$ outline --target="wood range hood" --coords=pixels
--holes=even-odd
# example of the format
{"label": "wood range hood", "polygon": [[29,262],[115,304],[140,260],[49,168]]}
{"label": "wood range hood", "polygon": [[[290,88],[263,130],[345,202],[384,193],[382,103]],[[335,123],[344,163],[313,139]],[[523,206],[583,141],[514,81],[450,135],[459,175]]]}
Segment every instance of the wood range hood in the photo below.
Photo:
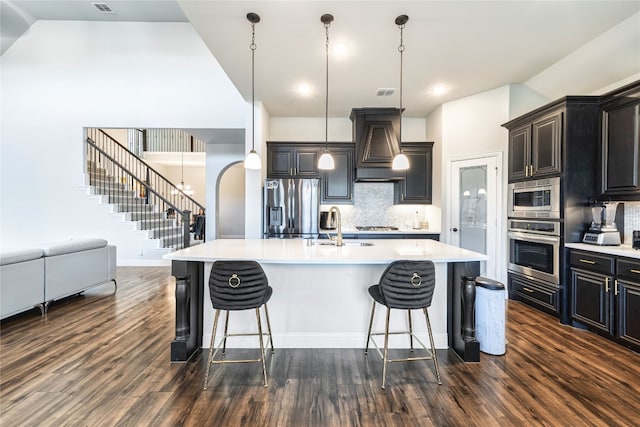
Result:
{"label": "wood range hood", "polygon": [[352,133],[356,151],[356,159],[355,182],[384,182],[403,180],[405,174],[401,171],[395,171],[391,169],[393,158],[400,150],[399,138],[400,110],[396,108],[385,107],[381,108],[367,107],[369,108],[353,108],[350,115],[352,123]]}

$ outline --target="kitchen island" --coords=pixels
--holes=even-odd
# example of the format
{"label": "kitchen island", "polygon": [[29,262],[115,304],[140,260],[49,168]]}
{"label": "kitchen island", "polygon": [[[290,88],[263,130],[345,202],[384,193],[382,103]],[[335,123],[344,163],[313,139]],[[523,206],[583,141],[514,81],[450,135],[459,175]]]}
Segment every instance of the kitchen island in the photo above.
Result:
{"label": "kitchen island", "polygon": [[[171,361],[186,361],[204,345],[209,345],[213,313],[208,294],[208,279],[214,260],[254,260],[261,263],[275,292],[268,304],[275,347],[284,348],[364,348],[372,300],[367,291],[369,286],[376,283],[389,263],[396,260],[432,260],[436,268],[436,287],[431,307],[429,310],[436,348],[452,348],[464,361],[479,361],[479,352],[472,322],[472,313],[462,316],[473,304],[475,289],[461,281],[461,277],[474,277],[479,274],[480,262],[488,258],[484,255],[431,240],[417,239],[395,239],[380,241],[345,240],[345,246],[338,247],[325,240],[313,241],[301,239],[219,239],[165,255],[165,259],[172,260],[172,273],[176,279],[176,337],[171,346]],[[255,330],[255,313],[238,312],[231,315],[231,329],[239,333]],[[390,330],[406,330],[407,316],[396,310],[392,313]],[[420,337],[427,339],[423,317],[414,316],[414,328]],[[255,347],[251,339],[234,338],[227,345],[238,347]],[[390,341],[390,347],[407,347],[409,339],[399,340]],[[384,316],[379,311],[373,328],[382,330]]]}

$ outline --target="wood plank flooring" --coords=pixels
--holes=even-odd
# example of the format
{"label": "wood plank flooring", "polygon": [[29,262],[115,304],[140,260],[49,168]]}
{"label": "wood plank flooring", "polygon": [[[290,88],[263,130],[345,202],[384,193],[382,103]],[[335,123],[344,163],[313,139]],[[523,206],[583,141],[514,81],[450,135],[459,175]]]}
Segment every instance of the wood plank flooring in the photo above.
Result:
{"label": "wood plank flooring", "polygon": [[[640,355],[589,332],[560,325],[556,319],[509,300],[508,306],[508,348],[505,356],[481,355],[481,364],[463,364],[446,351],[439,352],[443,385],[438,386],[430,362],[392,364],[388,369],[387,391],[380,389],[382,363],[375,351],[365,358],[362,349],[277,349],[268,361],[269,388],[263,388],[260,364],[213,365],[208,391],[201,391],[205,366],[203,356],[184,364],[170,364],[169,344],[173,338],[174,316],[174,281],[167,267],[129,267],[117,269],[118,290],[107,284],[88,291],[83,295],[53,304],[44,320],[35,311],[2,321],[0,328],[0,426],[438,426],[640,426]],[[249,355],[251,350],[229,350],[229,357]]]}

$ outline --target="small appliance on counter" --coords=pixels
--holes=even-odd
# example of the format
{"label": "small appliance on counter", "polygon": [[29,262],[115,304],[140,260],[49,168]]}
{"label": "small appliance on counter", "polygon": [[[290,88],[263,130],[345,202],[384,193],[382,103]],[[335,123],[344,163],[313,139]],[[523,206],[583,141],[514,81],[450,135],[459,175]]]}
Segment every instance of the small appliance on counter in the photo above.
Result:
{"label": "small appliance on counter", "polygon": [[637,250],[640,249],[640,230],[635,230],[633,231],[632,242],[632,247]]}
{"label": "small appliance on counter", "polygon": [[616,202],[593,203],[591,207],[592,217],[592,221],[588,231],[584,234],[583,243],[605,246],[619,246],[623,240],[624,220],[624,204]]}
{"label": "small appliance on counter", "polygon": [[325,230],[332,230],[336,229],[336,211],[320,211],[320,229]]}

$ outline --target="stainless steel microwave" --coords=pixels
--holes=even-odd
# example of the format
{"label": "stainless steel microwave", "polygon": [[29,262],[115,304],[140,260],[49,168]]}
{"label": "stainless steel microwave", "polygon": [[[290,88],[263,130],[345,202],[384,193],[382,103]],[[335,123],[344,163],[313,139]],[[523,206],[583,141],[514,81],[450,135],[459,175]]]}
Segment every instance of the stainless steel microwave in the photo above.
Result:
{"label": "stainless steel microwave", "polygon": [[515,218],[543,218],[556,219],[560,218],[560,177],[527,181],[509,184],[508,189],[508,216]]}

